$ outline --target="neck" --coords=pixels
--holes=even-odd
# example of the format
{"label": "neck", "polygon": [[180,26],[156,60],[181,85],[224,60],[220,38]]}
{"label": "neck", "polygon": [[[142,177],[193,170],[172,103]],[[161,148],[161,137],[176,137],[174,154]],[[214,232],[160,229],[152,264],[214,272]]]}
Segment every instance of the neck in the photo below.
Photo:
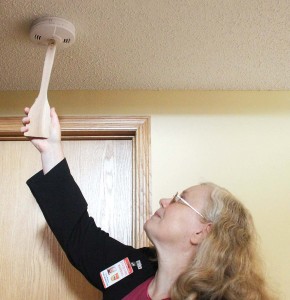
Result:
{"label": "neck", "polygon": [[153,299],[162,299],[170,297],[170,292],[171,288],[177,279],[186,269],[188,265],[192,258],[192,253],[180,253],[179,251],[175,251],[171,249],[171,251],[157,251],[158,257],[158,269],[156,273],[154,278],[149,287],[148,292],[152,300]]}

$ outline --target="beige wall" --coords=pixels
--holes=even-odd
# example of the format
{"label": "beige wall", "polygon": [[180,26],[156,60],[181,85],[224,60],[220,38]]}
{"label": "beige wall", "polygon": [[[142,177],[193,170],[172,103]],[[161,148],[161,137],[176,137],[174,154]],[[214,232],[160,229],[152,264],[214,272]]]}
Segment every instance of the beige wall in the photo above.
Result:
{"label": "beige wall", "polygon": [[[289,299],[290,291],[290,276],[289,272],[290,260],[290,98],[290,92],[262,92],[174,91],[54,91],[49,94],[50,101],[60,115],[76,115],[80,114],[101,115],[150,115],[152,119],[152,177],[153,209],[157,208],[160,197],[169,196],[191,185],[204,181],[212,181],[227,188],[240,198],[252,212],[261,240],[261,248],[267,272],[273,286],[280,294],[280,299]],[[0,116],[22,115],[22,108],[26,105],[30,105],[37,96],[37,92],[0,92]]]}

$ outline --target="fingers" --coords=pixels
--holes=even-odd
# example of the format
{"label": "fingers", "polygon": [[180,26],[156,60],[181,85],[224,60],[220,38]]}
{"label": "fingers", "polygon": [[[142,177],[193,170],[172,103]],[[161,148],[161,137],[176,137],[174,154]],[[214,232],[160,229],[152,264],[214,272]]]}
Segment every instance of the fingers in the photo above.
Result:
{"label": "fingers", "polygon": [[24,133],[28,131],[29,129],[29,128],[25,126],[26,127],[21,127],[20,130],[23,134]]}
{"label": "fingers", "polygon": [[[26,117],[22,118],[22,123],[24,126],[20,128],[20,132],[24,133],[28,131],[29,130],[29,126],[28,124],[30,123],[30,119],[27,115]],[[30,108],[26,107],[24,109],[25,114],[28,115]]]}
{"label": "fingers", "polygon": [[25,107],[24,110],[25,114],[28,115],[30,108],[29,107]]}
{"label": "fingers", "polygon": [[24,126],[25,126],[30,123],[30,118],[28,117],[24,117],[23,119],[22,117],[22,122]]}
{"label": "fingers", "polygon": [[20,132],[24,133],[28,131],[29,129],[30,118],[28,117],[24,117],[22,120],[22,122],[24,126],[20,128]]}
{"label": "fingers", "polygon": [[[30,109],[29,107],[25,107],[24,110],[24,111],[26,115],[27,116],[22,118],[22,123],[24,126],[20,128],[20,130],[23,134],[24,133],[28,131],[29,131],[30,118],[28,116]],[[54,106],[50,111],[51,120],[53,125],[56,129],[59,129],[60,126],[58,116],[56,112]]]}

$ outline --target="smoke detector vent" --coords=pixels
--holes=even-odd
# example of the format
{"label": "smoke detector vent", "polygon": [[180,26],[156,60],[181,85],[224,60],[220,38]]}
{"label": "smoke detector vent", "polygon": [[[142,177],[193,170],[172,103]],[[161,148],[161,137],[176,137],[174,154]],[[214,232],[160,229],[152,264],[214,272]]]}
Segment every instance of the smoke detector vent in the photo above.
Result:
{"label": "smoke detector vent", "polygon": [[43,17],[38,19],[33,22],[30,31],[30,39],[37,44],[46,45],[53,43],[57,44],[58,47],[67,47],[74,43],[75,39],[75,29],[74,25],[70,22],[64,19],[56,17]]}

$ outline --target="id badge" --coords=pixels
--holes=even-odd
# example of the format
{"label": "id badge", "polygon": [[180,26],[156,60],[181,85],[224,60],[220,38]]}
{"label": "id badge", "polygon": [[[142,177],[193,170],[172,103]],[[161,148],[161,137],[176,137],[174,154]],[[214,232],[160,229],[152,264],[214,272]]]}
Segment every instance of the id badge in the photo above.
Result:
{"label": "id badge", "polygon": [[108,268],[99,273],[100,274],[102,281],[104,287],[107,288],[121,280],[134,272],[130,262],[128,257],[127,257]]}

